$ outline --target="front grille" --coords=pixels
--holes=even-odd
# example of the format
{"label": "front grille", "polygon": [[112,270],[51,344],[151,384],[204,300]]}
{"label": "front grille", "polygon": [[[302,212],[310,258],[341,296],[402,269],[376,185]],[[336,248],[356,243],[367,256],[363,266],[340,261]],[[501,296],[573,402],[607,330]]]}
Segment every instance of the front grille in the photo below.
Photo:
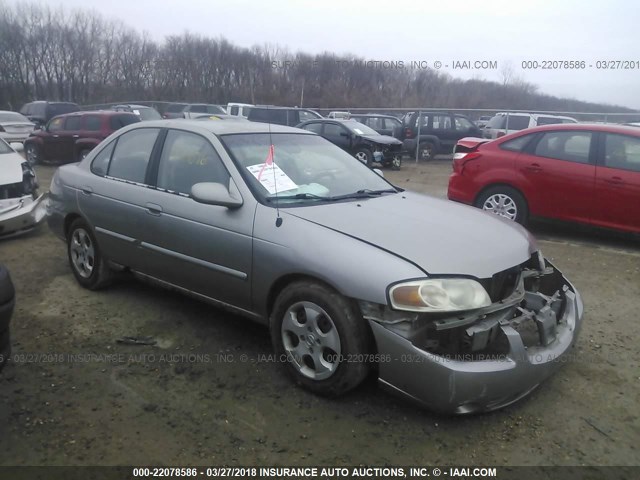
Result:
{"label": "front grille", "polygon": [[537,268],[537,253],[534,253],[529,260],[521,264],[502,271],[495,274],[490,278],[480,280],[480,282],[490,296],[492,303],[498,302],[506,298],[512,294],[516,288],[521,271],[526,268]]}

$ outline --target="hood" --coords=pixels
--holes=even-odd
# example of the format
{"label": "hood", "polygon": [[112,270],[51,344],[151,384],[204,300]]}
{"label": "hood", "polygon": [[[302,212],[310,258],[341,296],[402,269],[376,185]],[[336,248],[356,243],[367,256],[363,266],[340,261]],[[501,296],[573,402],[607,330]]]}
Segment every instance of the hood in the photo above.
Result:
{"label": "hood", "polygon": [[0,154],[0,185],[18,183],[23,181],[22,163],[26,161],[23,157],[14,152],[6,154]]}
{"label": "hood", "polygon": [[535,240],[525,229],[515,223],[469,206],[414,193],[404,192],[375,198],[337,203],[287,209],[288,214],[326,227],[393,253],[415,264],[427,273],[432,275],[445,274],[471,275],[477,278],[488,278],[496,273],[525,262],[537,248]]}
{"label": "hood", "polygon": [[379,144],[390,145],[401,145],[402,142],[395,138],[390,136],[384,135],[360,135],[360,137]]}

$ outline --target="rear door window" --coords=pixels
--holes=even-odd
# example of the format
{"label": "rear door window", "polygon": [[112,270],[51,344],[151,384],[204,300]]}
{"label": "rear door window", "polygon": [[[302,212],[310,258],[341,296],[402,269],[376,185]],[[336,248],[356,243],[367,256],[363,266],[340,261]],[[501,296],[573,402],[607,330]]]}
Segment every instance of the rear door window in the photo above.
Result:
{"label": "rear door window", "polygon": [[640,138],[625,135],[613,134],[606,134],[605,141],[605,149],[604,164],[606,167],[640,172]]}
{"label": "rear door window", "polygon": [[156,128],[141,128],[126,133],[119,137],[109,165],[108,175],[112,177],[141,184],[145,183],[145,179],[147,168],[152,151],[160,130]]}
{"label": "rear door window", "polygon": [[536,146],[534,154],[537,156],[586,164],[589,164],[589,155],[592,135],[590,132],[564,131],[559,132],[550,132],[543,134]]}
{"label": "rear door window", "polygon": [[432,129],[437,130],[448,130],[452,129],[451,117],[447,115],[433,115]]}
{"label": "rear door window", "polygon": [[509,115],[508,118],[505,115],[505,126],[501,128],[506,128],[509,130],[515,130],[517,131],[525,129],[529,127],[530,117],[526,116],[516,115]]}
{"label": "rear door window", "polygon": [[524,150],[524,149],[529,143],[533,138],[536,134],[531,134],[525,135],[507,141],[500,144],[500,149],[516,152],[520,152]]}
{"label": "rear door window", "polygon": [[67,117],[64,126],[64,130],[71,131],[76,131],[80,130],[81,126],[82,117],[78,115],[73,115],[75,116]]}
{"label": "rear door window", "polygon": [[100,116],[96,115],[86,115],[84,118],[84,130],[89,131],[99,131],[101,128],[102,120]]}

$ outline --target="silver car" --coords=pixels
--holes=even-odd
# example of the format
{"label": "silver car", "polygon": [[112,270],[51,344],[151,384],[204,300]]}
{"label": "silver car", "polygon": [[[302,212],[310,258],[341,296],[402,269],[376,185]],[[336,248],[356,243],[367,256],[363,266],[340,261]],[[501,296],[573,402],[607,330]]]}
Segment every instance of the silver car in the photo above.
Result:
{"label": "silver car", "polygon": [[576,289],[540,252],[533,238],[522,227],[476,209],[399,189],[340,149],[315,134],[289,127],[245,122],[181,121],[148,122],[125,127],[106,139],[78,164],[60,166],[51,183],[48,224],[66,243],[71,270],[81,285],[92,290],[109,284],[113,270],[127,268],[140,277],[222,306],[268,326],[277,357],[298,384],[322,395],[335,396],[357,387],[369,374],[376,374],[383,385],[440,412],[468,413],[496,409],[526,396],[558,367],[575,342],[583,316],[582,300]]}
{"label": "silver car", "polygon": [[44,194],[38,194],[38,185],[35,172],[25,159],[4,141],[0,139],[0,239],[16,236],[31,230],[44,221],[46,214]]}

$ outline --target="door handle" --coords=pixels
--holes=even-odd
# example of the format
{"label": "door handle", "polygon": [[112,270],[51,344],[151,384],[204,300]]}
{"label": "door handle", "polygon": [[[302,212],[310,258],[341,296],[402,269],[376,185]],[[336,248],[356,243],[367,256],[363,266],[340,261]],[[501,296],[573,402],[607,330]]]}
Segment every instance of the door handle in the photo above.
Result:
{"label": "door handle", "polygon": [[71,137],[75,138],[79,138],[79,135],[74,135]]}
{"label": "door handle", "polygon": [[53,136],[54,138],[58,138],[60,136],[55,134]]}
{"label": "door handle", "polygon": [[93,191],[92,187],[88,186],[83,186],[82,188],[81,186],[81,190],[84,194],[88,195],[90,195],[94,192]]}
{"label": "door handle", "polygon": [[159,205],[151,203],[146,203],[146,206],[147,212],[153,215],[159,216],[163,211],[162,207]]}
{"label": "door handle", "polygon": [[525,168],[526,170],[535,173],[537,173],[542,171],[542,169],[540,165],[536,163],[533,163],[526,167]]}
{"label": "door handle", "polygon": [[604,182],[614,185],[622,185],[623,183],[623,181],[621,177],[615,176],[604,180],[606,181]]}

